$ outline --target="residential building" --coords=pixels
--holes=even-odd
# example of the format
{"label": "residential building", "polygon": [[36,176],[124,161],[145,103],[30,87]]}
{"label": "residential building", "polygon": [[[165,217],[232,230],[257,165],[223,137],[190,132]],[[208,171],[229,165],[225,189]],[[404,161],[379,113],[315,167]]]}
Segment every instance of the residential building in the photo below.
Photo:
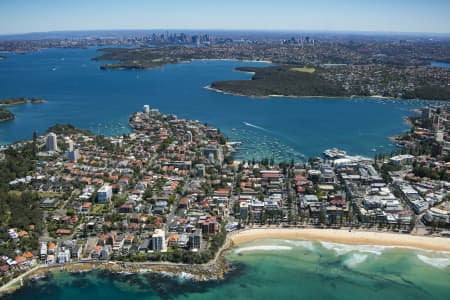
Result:
{"label": "residential building", "polygon": [[47,137],[46,142],[47,150],[50,151],[58,151],[57,138],[56,134],[52,133],[49,133]]}
{"label": "residential building", "polygon": [[108,185],[103,185],[97,192],[97,199],[98,203],[106,203],[110,201],[112,197],[112,187]]}
{"label": "residential building", "polygon": [[165,234],[164,230],[158,229],[156,229],[154,234],[152,236],[152,249],[153,251],[164,252],[166,251]]}

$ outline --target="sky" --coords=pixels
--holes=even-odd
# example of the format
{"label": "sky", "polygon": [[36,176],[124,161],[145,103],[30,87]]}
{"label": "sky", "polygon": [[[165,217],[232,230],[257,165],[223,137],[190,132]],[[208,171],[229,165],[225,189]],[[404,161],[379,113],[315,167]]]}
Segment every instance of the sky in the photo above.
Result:
{"label": "sky", "polygon": [[76,30],[141,29],[197,29],[260,30],[279,30],[358,31],[395,32],[419,32],[450,33],[450,0],[274,0],[156,0],[0,0],[0,34]]}

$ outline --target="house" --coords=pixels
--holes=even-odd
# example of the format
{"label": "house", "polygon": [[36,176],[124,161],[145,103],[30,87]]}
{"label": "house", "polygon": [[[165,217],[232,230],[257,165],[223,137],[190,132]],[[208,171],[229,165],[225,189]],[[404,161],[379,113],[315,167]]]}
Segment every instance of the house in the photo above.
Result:
{"label": "house", "polygon": [[121,214],[122,213],[131,213],[133,210],[133,205],[131,204],[125,204],[121,206],[119,210]]}
{"label": "house", "polygon": [[82,205],[82,207],[81,211],[84,212],[88,212],[90,209],[92,205],[92,203],[90,202],[85,202]]}
{"label": "house", "polygon": [[147,253],[150,249],[150,239],[144,239],[141,243],[138,248],[138,251],[142,253]]}
{"label": "house", "polygon": [[179,199],[179,203],[178,207],[182,209],[188,209],[190,206],[190,199],[186,197]]}
{"label": "house", "polygon": [[65,229],[59,228],[61,229],[57,229],[56,234],[59,235],[69,235],[71,234],[71,230],[69,229]]}
{"label": "house", "polygon": [[51,241],[48,245],[48,254],[55,254],[56,246],[56,244],[52,242]]}
{"label": "house", "polygon": [[180,234],[178,238],[177,245],[178,247],[183,248],[187,247],[189,240],[189,236],[186,234],[181,234],[181,236]]}
{"label": "house", "polygon": [[0,266],[0,274],[7,274],[9,270],[10,269],[8,265],[2,265],[4,266]]}
{"label": "house", "polygon": [[109,245],[107,245],[101,249],[99,259],[102,260],[109,260],[111,252],[112,252],[112,247]]}
{"label": "house", "polygon": [[55,256],[53,255],[48,255],[46,260],[46,264],[54,264],[55,262]]}
{"label": "house", "polygon": [[101,252],[103,248],[103,247],[98,245],[96,246],[95,246],[91,253],[91,258],[94,259],[99,259],[101,254]]}

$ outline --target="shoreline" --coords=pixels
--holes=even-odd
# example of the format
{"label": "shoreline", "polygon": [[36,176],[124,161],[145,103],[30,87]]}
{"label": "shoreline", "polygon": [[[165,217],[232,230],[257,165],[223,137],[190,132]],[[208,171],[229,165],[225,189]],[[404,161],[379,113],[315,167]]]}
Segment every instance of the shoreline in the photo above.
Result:
{"label": "shoreline", "polygon": [[346,229],[329,229],[307,228],[303,229],[297,228],[260,228],[256,229],[248,229],[231,233],[229,237],[235,246],[252,241],[268,239],[306,240],[310,241],[327,242],[350,245],[360,245],[383,246],[416,250],[444,252],[450,252],[450,239],[443,237],[431,237],[397,233],[379,232],[354,230],[350,231]]}
{"label": "shoreline", "polygon": [[[228,61],[235,62],[252,63],[256,63],[275,64],[271,61],[263,60],[247,60],[228,58],[219,59],[211,58],[207,58],[203,59],[199,58],[193,58],[191,59],[187,59],[174,62],[169,62],[156,66],[120,66],[120,59],[118,63],[100,65],[100,69],[104,71],[115,70],[151,70],[155,69],[162,68],[169,65],[184,64],[189,64],[196,61]],[[99,62],[106,61],[110,61],[105,59],[97,59],[95,57],[91,59]]]}
{"label": "shoreline", "polygon": [[[387,97],[379,95],[367,96],[360,95],[340,96],[305,96],[287,95],[273,94],[261,96],[244,94],[226,91],[219,89],[211,87],[211,84],[207,85],[204,88],[209,90],[228,95],[239,96],[247,97],[255,99],[271,99],[278,98],[301,99],[299,100],[306,99],[328,99],[333,100],[337,99],[344,100],[348,100],[359,99],[364,100],[364,98],[377,100],[404,101],[428,101],[432,102],[433,101],[444,102],[447,100],[430,100],[415,98],[414,99],[410,98],[403,98]],[[253,72],[236,71],[238,72],[249,73]]]}
{"label": "shoreline", "polygon": [[104,270],[114,273],[124,273],[135,274],[152,272],[174,276],[187,274],[196,281],[219,280],[223,279],[230,270],[230,266],[225,257],[227,252],[245,243],[260,240],[278,239],[283,240],[304,240],[316,242],[328,242],[347,245],[358,245],[381,246],[417,251],[433,251],[450,253],[450,239],[442,237],[430,237],[407,234],[354,230],[350,231],[346,229],[292,228],[270,228],[262,227],[241,230],[229,233],[223,245],[218,251],[213,259],[203,264],[191,264],[163,262],[134,262],[112,261],[93,261],[89,260],[72,262],[67,264],[38,265],[8,282],[0,287],[0,296],[12,293],[21,288],[27,280],[35,278],[56,272],[89,272],[97,270]]}

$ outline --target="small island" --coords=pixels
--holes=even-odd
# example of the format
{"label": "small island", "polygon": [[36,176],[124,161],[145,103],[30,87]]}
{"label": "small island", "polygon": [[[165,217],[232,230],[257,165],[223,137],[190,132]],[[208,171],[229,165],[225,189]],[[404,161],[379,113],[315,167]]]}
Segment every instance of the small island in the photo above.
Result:
{"label": "small island", "polygon": [[9,110],[3,109],[0,108],[0,122],[4,122],[15,119],[15,115],[11,112]]}
{"label": "small island", "polygon": [[7,107],[19,105],[30,103],[32,104],[36,104],[45,102],[45,100],[41,98],[30,98],[19,97],[15,98],[6,98],[0,99],[0,122],[4,122],[9,121],[15,119],[15,115],[10,111],[3,107]]}
{"label": "small island", "polygon": [[25,104],[29,103],[34,104],[44,103],[46,101],[45,100],[41,98],[36,98],[34,97],[30,98],[20,97],[17,97],[13,98],[6,98],[0,99],[0,107],[13,106]]}

